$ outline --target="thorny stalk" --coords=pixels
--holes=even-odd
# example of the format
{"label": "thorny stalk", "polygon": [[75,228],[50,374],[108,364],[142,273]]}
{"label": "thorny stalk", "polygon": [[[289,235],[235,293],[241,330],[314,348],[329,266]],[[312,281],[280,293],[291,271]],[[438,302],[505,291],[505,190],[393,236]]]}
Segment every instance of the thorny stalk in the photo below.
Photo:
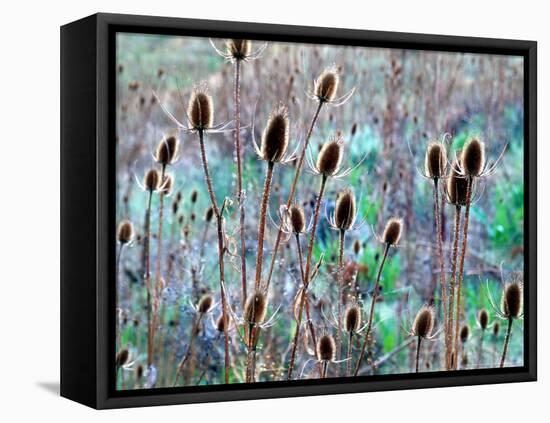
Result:
{"label": "thorny stalk", "polygon": [[255,288],[259,289],[261,281],[263,254],[263,248],[265,232],[265,225],[270,192],[273,174],[274,162],[270,161],[268,164],[265,180],[264,188],[261,202],[258,232],[258,239],[256,263],[256,269]]}

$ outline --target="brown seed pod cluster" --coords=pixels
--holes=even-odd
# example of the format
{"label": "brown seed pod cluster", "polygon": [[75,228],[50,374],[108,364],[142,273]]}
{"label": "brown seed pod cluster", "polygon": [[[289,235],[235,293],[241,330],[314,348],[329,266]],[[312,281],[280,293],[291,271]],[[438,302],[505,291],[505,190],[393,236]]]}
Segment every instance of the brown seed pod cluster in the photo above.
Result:
{"label": "brown seed pod cluster", "polygon": [[506,317],[515,319],[520,317],[522,307],[523,299],[523,291],[521,285],[518,281],[514,281],[509,283],[505,287],[504,292],[502,300],[502,314]]}
{"label": "brown seed pod cluster", "polygon": [[348,230],[352,228],[355,222],[356,214],[356,201],[355,196],[352,190],[348,188],[346,188],[338,194],[336,201],[334,216],[334,222],[337,228],[341,230]]}
{"label": "brown seed pod cluster", "polygon": [[461,168],[467,177],[477,177],[482,174],[485,163],[485,148],[484,143],[475,138],[473,138],[467,142],[462,152]]}
{"label": "brown seed pod cluster", "polygon": [[335,98],[339,83],[339,75],[335,69],[330,68],[323,71],[315,81],[314,88],[314,94],[320,102],[330,102]]}
{"label": "brown seed pod cluster", "polygon": [[191,194],[190,199],[192,204],[196,203],[198,195],[198,192],[195,190],[193,190]]}
{"label": "brown seed pod cluster", "polygon": [[178,138],[173,135],[162,139],[157,146],[154,155],[155,161],[165,166],[173,164],[177,158],[178,151],[179,147],[179,142]]}
{"label": "brown seed pod cluster", "polygon": [[215,325],[216,329],[218,332],[222,333],[224,332],[225,322],[224,317],[223,319],[223,314],[220,314],[220,315],[217,320]]}
{"label": "brown seed pod cluster", "polygon": [[116,361],[116,367],[119,368],[126,364],[128,361],[129,357],[129,353],[128,349],[122,349],[117,353],[115,363]]}
{"label": "brown seed pod cluster", "polygon": [[[462,176],[455,170],[451,170],[450,176],[448,176],[446,188],[447,199],[449,203],[458,206],[465,206],[467,202],[467,186],[468,182],[466,178]],[[459,165],[458,162],[454,161],[453,168],[457,169]]]}
{"label": "brown seed pod cluster", "polygon": [[161,177],[159,173],[156,169],[150,169],[145,175],[143,184],[146,190],[150,192],[154,192],[158,190],[160,186],[160,181]]}
{"label": "brown seed pod cluster", "polygon": [[432,307],[423,306],[418,312],[413,323],[412,331],[413,335],[422,338],[426,338],[430,337],[434,326],[435,318],[434,311]]}
{"label": "brown seed pod cluster", "polygon": [[425,173],[427,177],[434,179],[439,179],[443,177],[445,173],[446,163],[446,150],[444,146],[441,142],[435,141],[436,142],[431,142],[428,146],[425,157]]}
{"label": "brown seed pod cluster", "polygon": [[166,174],[160,187],[160,193],[165,196],[169,196],[172,192],[173,186],[173,176],[170,174]]}
{"label": "brown seed pod cluster", "polygon": [[500,329],[500,325],[498,321],[495,321],[494,325],[493,326],[493,335],[494,337],[498,337]]}
{"label": "brown seed pod cluster", "polygon": [[244,320],[249,324],[261,324],[265,318],[267,311],[267,299],[266,294],[256,289],[252,294],[250,294],[245,304],[244,313]]}
{"label": "brown seed pod cluster", "polygon": [[322,361],[333,361],[335,357],[335,353],[336,347],[334,339],[330,334],[324,334],[318,339],[316,348],[317,352],[317,357]]}
{"label": "brown seed pod cluster", "polygon": [[478,322],[482,330],[483,330],[487,329],[489,321],[489,315],[486,309],[484,309],[484,308],[480,310],[478,314]]}
{"label": "brown seed pod cluster", "polygon": [[120,244],[127,244],[133,241],[134,235],[134,228],[132,223],[128,220],[123,220],[119,225],[117,231],[117,239]]}
{"label": "brown seed pod cluster", "polygon": [[282,160],[286,152],[289,142],[289,126],[290,126],[287,108],[279,104],[271,113],[261,139],[260,152],[263,159],[269,162],[278,162]]}
{"label": "brown seed pod cluster", "polygon": [[316,166],[318,172],[326,177],[335,175],[339,171],[343,157],[343,139],[341,135],[337,135],[323,144],[318,155]]}
{"label": "brown seed pod cluster", "polygon": [[213,215],[214,212],[212,207],[210,207],[206,210],[205,215],[205,220],[207,223],[212,221]]}
{"label": "brown seed pod cluster", "polygon": [[346,325],[344,325],[346,332],[351,333],[355,333],[359,330],[361,323],[361,312],[360,308],[356,305],[351,305],[346,309],[344,321]]}
{"label": "brown seed pod cluster", "polygon": [[460,339],[463,344],[466,343],[468,339],[470,334],[470,330],[468,325],[466,324],[462,326],[460,330]]}
{"label": "brown seed pod cluster", "polygon": [[226,48],[227,54],[231,56],[234,60],[244,60],[250,55],[251,49],[251,41],[249,40],[234,39],[230,39],[226,41]]}
{"label": "brown seed pod cluster", "polygon": [[386,225],[382,236],[382,240],[385,244],[389,245],[394,246],[398,244],[402,234],[403,222],[401,218],[396,218],[394,217],[389,219]]}
{"label": "brown seed pod cluster", "polygon": [[291,229],[293,233],[298,234],[304,233],[306,226],[306,222],[304,210],[300,205],[296,204],[292,204],[288,211],[288,218]]}
{"label": "brown seed pod cluster", "polygon": [[202,86],[194,89],[191,95],[187,111],[188,118],[191,129],[198,131],[207,130],[213,126],[214,112],[213,100],[206,87]]}
{"label": "brown seed pod cluster", "polygon": [[207,294],[205,294],[200,300],[198,305],[197,310],[200,314],[204,314],[208,312],[211,308],[213,303],[213,299],[211,295]]}

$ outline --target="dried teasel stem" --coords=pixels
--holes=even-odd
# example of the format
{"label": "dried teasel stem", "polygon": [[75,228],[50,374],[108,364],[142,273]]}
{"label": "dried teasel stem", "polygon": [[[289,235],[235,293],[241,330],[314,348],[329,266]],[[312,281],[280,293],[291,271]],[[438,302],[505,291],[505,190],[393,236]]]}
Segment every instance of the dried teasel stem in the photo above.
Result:
{"label": "dried teasel stem", "polygon": [[[291,185],[286,207],[289,208],[294,200],[294,196],[298,180],[302,170],[305,156],[314,127],[319,115],[324,102],[319,102],[308,129],[300,155],[297,163],[294,177]],[[273,248],[269,271],[266,280],[266,286],[269,287],[278,253],[278,249],[282,240],[283,228],[283,222],[281,221],[279,225],[278,231],[274,247]]]}
{"label": "dried teasel stem", "polygon": [[376,303],[379,284],[384,265],[388,254],[389,250],[391,244],[386,243],[384,249],[382,259],[379,267],[375,284],[373,291],[372,300],[370,309],[369,314],[369,319],[365,330],[365,334],[362,346],[360,355],[355,368],[354,376],[357,376],[363,359],[365,354],[367,343],[368,343],[373,321],[374,315],[374,308]]}
{"label": "dried teasel stem", "polygon": [[[463,228],[462,246],[459,264],[458,275],[458,283],[456,297],[455,326],[454,350],[458,352],[459,329],[459,325],[461,310],[461,298],[464,270],[465,258],[467,246],[468,234],[469,220],[471,201],[472,184],[473,180],[471,176],[467,178],[466,199],[466,203]],[[455,360],[455,370],[457,364]]]}
{"label": "dried teasel stem", "polygon": [[344,269],[344,253],[345,235],[346,231],[343,229],[339,229],[339,251],[338,260],[337,291],[338,298],[337,299],[337,325],[336,348],[336,354],[337,360],[341,360],[342,336],[341,338],[342,326],[342,303],[343,285],[344,281],[343,277]]}
{"label": "dried teasel stem", "polygon": [[218,252],[219,275],[220,281],[220,292],[222,307],[222,315],[225,322],[224,329],[224,380],[227,385],[229,382],[229,370],[230,364],[229,349],[228,322],[227,300],[224,287],[225,281],[224,256],[225,250],[224,244],[223,221],[223,217],[218,206],[214,192],[206,155],[204,140],[204,130],[200,129],[196,132],[198,133],[201,159],[208,193],[211,201],[211,205],[215,215],[217,224]]}
{"label": "dried teasel stem", "polygon": [[270,192],[273,175],[274,162],[269,160],[265,180],[260,209],[259,225],[258,230],[258,239],[256,263],[256,267],[255,290],[260,288],[263,258],[263,248],[265,232],[265,226]]}
{"label": "dried teasel stem", "polygon": [[447,353],[447,358],[446,362],[448,370],[452,368],[451,363],[451,357],[453,349],[452,345],[453,333],[454,313],[455,295],[456,275],[458,256],[458,250],[460,235],[461,205],[455,205],[454,221],[453,240],[451,263],[451,272],[450,287],[448,311],[448,321],[446,322],[448,330],[447,333],[449,347]]}
{"label": "dried teasel stem", "polygon": [[509,316],[508,321],[507,329],[506,331],[503,349],[499,367],[503,369],[505,362],[507,353],[509,342],[511,335],[512,326],[513,322],[513,318]]}

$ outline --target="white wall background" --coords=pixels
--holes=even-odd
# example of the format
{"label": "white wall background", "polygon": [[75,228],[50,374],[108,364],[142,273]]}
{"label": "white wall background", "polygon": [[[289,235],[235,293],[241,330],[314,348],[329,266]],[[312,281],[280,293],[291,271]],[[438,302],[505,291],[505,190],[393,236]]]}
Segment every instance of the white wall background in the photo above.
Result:
{"label": "white wall background", "polygon": [[463,0],[457,2],[392,0],[380,1],[341,0],[309,2],[293,0],[255,1],[236,0],[166,1],[162,0],[76,1],[59,4],[49,1],[7,0],[2,7],[0,66],[0,168],[2,183],[0,253],[0,421],[20,421],[161,421],[166,422],[209,421],[294,421],[298,419],[317,422],[354,420],[359,421],[457,421],[496,422],[545,420],[544,411],[549,411],[550,374],[548,358],[550,338],[549,287],[550,271],[545,265],[550,249],[546,242],[550,237],[548,186],[550,182],[550,167],[541,159],[539,177],[539,382],[532,383],[286,399],[96,412],[59,397],[56,392],[59,379],[59,44],[59,26],[98,11],[338,27],[537,40],[539,44],[539,157],[550,155],[549,124],[550,33],[547,12],[542,1],[523,0],[491,2]]}

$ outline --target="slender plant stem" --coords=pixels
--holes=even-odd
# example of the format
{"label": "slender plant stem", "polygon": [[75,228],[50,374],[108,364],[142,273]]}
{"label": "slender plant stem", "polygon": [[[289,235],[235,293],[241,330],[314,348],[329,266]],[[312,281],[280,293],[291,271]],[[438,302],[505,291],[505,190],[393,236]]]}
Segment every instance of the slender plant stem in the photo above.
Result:
{"label": "slender plant stem", "polygon": [[[287,379],[291,380],[294,367],[296,353],[304,306],[306,302],[307,291],[309,284],[311,259],[317,225],[319,217],[320,208],[327,180],[326,176],[323,176],[316,204],[315,209],[308,247],[308,251],[305,270],[302,271],[303,277],[303,283],[302,294],[300,297],[300,303],[298,313],[297,324],[295,334],[292,343],[291,354],[289,364]],[[301,261],[301,248],[299,245],[299,238],[298,240],[299,256],[300,256],[299,260]],[[302,262],[299,266],[303,267]]]}
{"label": "slender plant stem", "polygon": [[510,338],[513,320],[513,318],[509,318],[508,321],[508,325],[505,337],[504,345],[499,368],[503,368],[505,363],[506,357],[507,352]]}
{"label": "slender plant stem", "polygon": [[[336,348],[336,352],[337,360],[341,360],[342,339],[341,335],[342,329],[342,305],[343,283],[344,282],[343,277],[344,267],[343,260],[344,254],[345,234],[345,230],[339,230],[339,251],[338,262],[337,289],[338,293],[337,304],[337,325]],[[337,366],[337,376],[339,372],[339,368]]]}
{"label": "slender plant stem", "polygon": [[204,131],[199,130],[198,134],[200,149],[201,159],[203,167],[205,179],[212,206],[216,219],[217,225],[218,247],[218,256],[220,287],[220,292],[222,307],[222,317],[224,321],[224,380],[227,385],[229,382],[229,371],[230,363],[229,350],[228,321],[227,304],[224,285],[225,283],[224,256],[225,248],[224,249],[223,217],[217,204],[213,188],[206,155],[204,143]]}
{"label": "slender plant stem", "polygon": [[246,261],[245,226],[245,219],[244,196],[242,181],[242,166],[241,155],[240,132],[240,86],[241,60],[236,60],[234,66],[235,70],[234,85],[234,111],[235,129],[234,134],[235,152],[237,167],[237,197],[239,208],[240,220],[239,233],[240,231],[241,263],[242,307],[244,308],[247,296]]}
{"label": "slender plant stem", "polygon": [[448,322],[446,322],[448,327],[448,337],[449,349],[447,352],[447,358],[446,362],[448,366],[447,369],[451,369],[451,358],[453,351],[452,345],[453,333],[454,311],[455,290],[458,255],[458,248],[460,236],[460,230],[461,208],[460,204],[455,206],[454,223],[453,240],[451,264],[451,271],[450,290],[448,312]]}
{"label": "slender plant stem", "polygon": [[389,250],[390,244],[385,244],[383,255],[379,268],[373,292],[371,305],[369,315],[369,319],[367,325],[363,342],[360,355],[355,368],[354,376],[357,376],[363,359],[365,354],[366,348],[371,330],[374,314],[374,309],[376,302],[378,293],[378,289],[381,276],[383,269]]}
{"label": "slender plant stem", "polygon": [[478,351],[477,368],[479,368],[480,367],[483,353],[483,345],[485,329],[482,329],[480,334],[480,338]]}
{"label": "slender plant stem", "polygon": [[[124,245],[123,243],[120,243],[119,249],[116,260],[116,280],[117,282],[115,290],[115,310],[119,309],[119,297],[118,293],[120,284],[120,277],[119,279],[120,271],[120,262]],[[120,347],[120,341],[119,318],[117,312],[115,317],[116,331],[116,350],[118,351]]]}
{"label": "slender plant stem", "polygon": [[[467,246],[468,232],[472,185],[472,178],[468,177],[467,181],[466,206],[464,220],[462,247],[459,265],[457,297],[457,303],[455,319],[454,350],[458,352],[459,326],[461,307],[461,298],[465,259]],[[455,369],[457,364],[455,359]]]}
{"label": "slender plant stem", "polygon": [[198,327],[203,317],[203,313],[199,313],[198,316],[194,320],[191,330],[190,340],[185,353],[177,368],[174,385],[175,386],[177,385],[179,377],[186,363],[190,356],[190,355],[196,335],[198,331]]}
{"label": "slender plant stem", "polygon": [[419,335],[418,337],[416,353],[416,359],[415,372],[418,373],[419,371],[419,359],[420,355],[421,339],[422,339]]}
{"label": "slender plant stem", "polygon": [[351,367],[352,347],[353,335],[353,331],[349,331],[348,344],[348,348],[346,357],[347,361],[346,366],[346,376],[349,377],[351,373]]}
{"label": "slender plant stem", "polygon": [[[293,201],[298,179],[301,173],[306,153],[313,130],[314,127],[324,103],[320,101],[314,114],[305,138],[304,143],[297,164],[295,173],[286,205],[287,209],[290,207]],[[279,225],[276,241],[273,249],[271,261],[266,283],[267,288],[269,287],[277,257],[278,250],[282,237],[283,222],[281,221]]]}
{"label": "slender plant stem", "polygon": [[146,216],[145,239],[145,267],[146,286],[147,294],[146,292],[147,323],[148,334],[147,339],[147,365],[149,368],[152,364],[153,358],[152,331],[151,306],[151,290],[150,267],[150,235],[151,215],[152,191],[149,191],[149,195]]}
{"label": "slender plant stem", "polygon": [[266,217],[273,174],[274,162],[268,162],[268,163],[260,209],[260,214],[258,232],[258,240],[256,262],[256,267],[255,288],[259,289],[260,287],[262,271],[263,253],[263,248],[265,232]]}
{"label": "slender plant stem", "polygon": [[[436,225],[436,231],[440,276],[441,292],[443,305],[444,321],[445,322],[444,329],[445,346],[446,358],[450,349],[448,331],[448,327],[447,290],[444,263],[441,220],[439,194],[438,183],[438,179],[434,177],[434,217]],[[448,362],[446,362],[446,367],[448,367]]]}

